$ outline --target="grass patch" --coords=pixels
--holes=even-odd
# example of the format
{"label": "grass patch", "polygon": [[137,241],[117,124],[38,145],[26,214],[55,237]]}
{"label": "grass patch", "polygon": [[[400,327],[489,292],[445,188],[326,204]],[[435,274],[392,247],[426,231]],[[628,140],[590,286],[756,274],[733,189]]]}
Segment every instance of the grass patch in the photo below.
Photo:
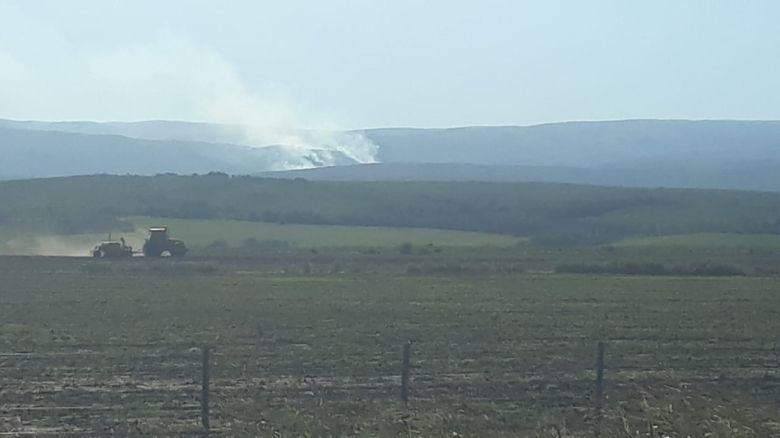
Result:
{"label": "grass patch", "polygon": [[776,249],[780,250],[780,235],[774,234],[742,234],[704,233],[702,234],[691,234],[645,237],[629,239],[625,239],[614,243],[613,246],[620,247],[718,247],[743,248]]}
{"label": "grass patch", "polygon": [[358,226],[281,224],[227,220],[209,220],[134,217],[126,219],[139,229],[143,229],[157,225],[165,225],[170,227],[172,235],[183,240],[192,247],[206,247],[216,242],[238,247],[283,248],[291,246],[304,247],[397,247],[405,243],[423,248],[432,246],[512,246],[526,240],[518,237],[485,233],[431,229]]}
{"label": "grass patch", "polygon": [[684,265],[668,265],[652,262],[641,263],[633,262],[613,262],[604,264],[589,264],[585,263],[563,264],[555,267],[555,273],[579,273],[659,276],[711,276],[722,277],[747,275],[743,269],[736,266],[724,264],[705,263]]}

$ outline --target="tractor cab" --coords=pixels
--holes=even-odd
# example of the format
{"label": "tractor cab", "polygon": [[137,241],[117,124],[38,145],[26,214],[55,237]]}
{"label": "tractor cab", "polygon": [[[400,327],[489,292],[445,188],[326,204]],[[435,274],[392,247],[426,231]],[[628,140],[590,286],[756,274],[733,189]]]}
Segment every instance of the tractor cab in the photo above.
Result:
{"label": "tractor cab", "polygon": [[187,251],[185,244],[181,240],[169,238],[169,232],[167,227],[149,227],[149,235],[144,244],[143,249],[144,255],[148,257],[157,257],[165,255],[176,257],[185,255]]}
{"label": "tractor cab", "polygon": [[168,227],[152,227],[148,230],[149,232],[149,236],[148,240],[153,241],[168,241]]}

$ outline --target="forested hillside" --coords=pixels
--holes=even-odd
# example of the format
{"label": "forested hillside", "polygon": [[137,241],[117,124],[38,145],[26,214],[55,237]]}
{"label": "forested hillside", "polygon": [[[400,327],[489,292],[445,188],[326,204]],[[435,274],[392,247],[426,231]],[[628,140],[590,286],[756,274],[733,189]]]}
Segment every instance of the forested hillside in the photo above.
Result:
{"label": "forested hillside", "polygon": [[208,219],[231,219],[283,223],[365,225],[438,228],[513,234],[536,237],[538,241],[591,243],[606,242],[629,236],[648,236],[695,232],[762,233],[780,233],[780,194],[703,190],[636,189],[534,183],[414,182],[377,183],[317,182],[228,176],[221,173],[201,176],[93,176],[0,182],[0,226],[31,231],[39,230],[61,234],[118,229],[122,217],[139,216]]}

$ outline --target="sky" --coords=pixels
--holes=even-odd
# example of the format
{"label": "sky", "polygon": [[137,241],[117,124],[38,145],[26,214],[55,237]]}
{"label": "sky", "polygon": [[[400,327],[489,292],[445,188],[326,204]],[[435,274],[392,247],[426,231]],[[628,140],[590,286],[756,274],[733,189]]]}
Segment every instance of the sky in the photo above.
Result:
{"label": "sky", "polygon": [[247,123],[308,128],[441,127],[472,125],[524,125],[563,121],[645,118],[724,119],[780,119],[780,1],[659,0],[649,1],[615,0],[570,1],[430,0],[226,1],[0,0],[0,118],[50,120],[134,120],[163,119]]}

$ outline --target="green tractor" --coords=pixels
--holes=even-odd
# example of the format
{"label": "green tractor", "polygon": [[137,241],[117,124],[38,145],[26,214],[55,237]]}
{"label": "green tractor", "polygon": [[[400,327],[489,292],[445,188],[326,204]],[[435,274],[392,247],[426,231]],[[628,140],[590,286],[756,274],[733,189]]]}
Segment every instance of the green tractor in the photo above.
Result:
{"label": "green tractor", "polygon": [[149,229],[149,236],[146,240],[143,246],[143,254],[147,257],[159,257],[165,255],[169,255],[173,257],[185,256],[187,249],[185,245],[181,240],[175,239],[171,239],[168,234],[168,227],[153,227]]}
{"label": "green tractor", "polygon": [[110,234],[108,240],[101,242],[92,249],[92,256],[95,258],[117,258],[132,257],[133,253],[133,248],[127,245],[123,237],[119,241],[112,240]]}

